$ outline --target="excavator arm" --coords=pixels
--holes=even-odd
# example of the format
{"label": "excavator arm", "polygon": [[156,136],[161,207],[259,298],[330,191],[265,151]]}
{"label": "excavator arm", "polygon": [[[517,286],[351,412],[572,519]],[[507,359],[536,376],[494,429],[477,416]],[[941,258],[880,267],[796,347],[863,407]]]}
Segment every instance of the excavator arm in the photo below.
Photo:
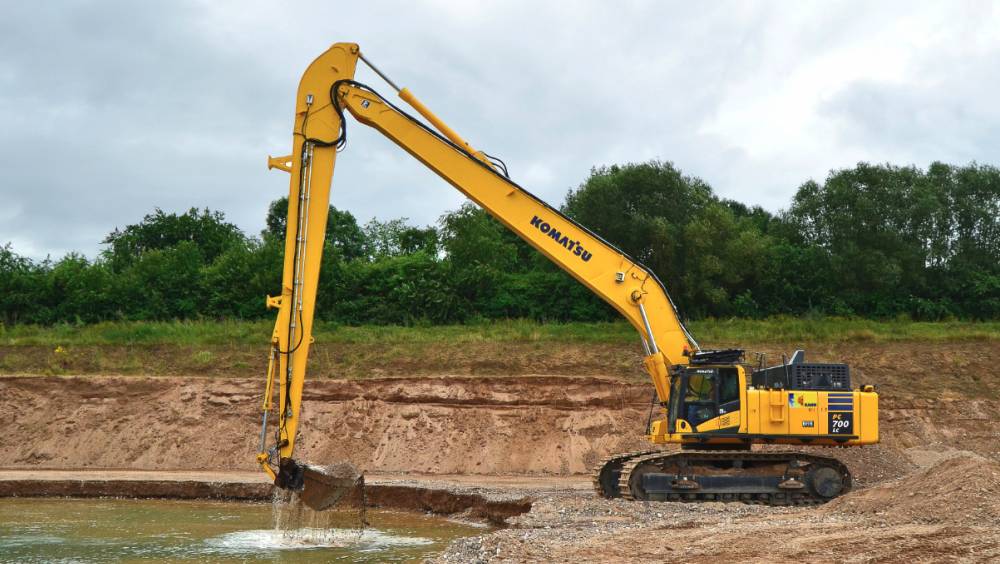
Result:
{"label": "excavator arm", "polygon": [[[280,309],[272,340],[258,461],[280,487],[300,487],[302,466],[292,461],[311,333],[332,176],[338,148],[346,142],[347,131],[346,114],[380,132],[491,214],[516,234],[611,305],[637,329],[646,352],[644,362],[662,406],[667,404],[670,394],[669,367],[686,364],[699,347],[685,329],[666,290],[653,273],[620,250],[516,184],[489,156],[475,149],[437,117],[407,89],[400,89],[364,58],[356,44],[337,43],[315,60],[304,73],[297,93],[292,155],[269,159],[269,165],[291,173],[282,294],[267,300],[268,305]],[[413,117],[369,87],[353,80],[358,60],[368,63],[430,126]],[[277,427],[274,446],[267,448],[268,414],[276,411]],[[271,404],[276,391],[278,406]]]}
{"label": "excavator arm", "polygon": [[[685,364],[689,353],[698,348],[678,319],[676,310],[667,293],[655,275],[609,243],[533,195],[477,156],[483,154],[474,151],[457,136],[449,138],[447,129],[439,133],[399,109],[371,89],[353,82],[343,84],[336,89],[337,98],[358,121],[379,131],[487,211],[512,231],[615,308],[638,330],[652,356],[659,355],[665,365]],[[440,122],[420,103],[414,107],[432,123]],[[415,99],[407,90],[403,90],[404,99]],[[661,399],[666,402],[668,391],[662,390]]]}

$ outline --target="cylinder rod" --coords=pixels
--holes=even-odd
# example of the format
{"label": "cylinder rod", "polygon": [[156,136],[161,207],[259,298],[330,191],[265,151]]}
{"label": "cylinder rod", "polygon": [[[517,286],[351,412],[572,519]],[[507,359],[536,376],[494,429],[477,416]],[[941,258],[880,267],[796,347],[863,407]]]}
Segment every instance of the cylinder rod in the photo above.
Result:
{"label": "cylinder rod", "polygon": [[484,154],[474,148],[454,130],[445,123],[417,98],[413,94],[408,88],[401,88],[396,84],[361,53],[358,58],[396,91],[400,98],[412,107],[422,116],[430,122],[432,126],[436,129],[453,143],[490,167],[494,166]]}
{"label": "cylinder rod", "polygon": [[268,415],[267,411],[264,411],[262,417],[261,429],[260,440],[260,452],[264,452],[266,448],[266,435],[267,431]]}
{"label": "cylinder rod", "polygon": [[644,308],[643,304],[640,302],[638,305],[643,322],[648,336],[651,349],[653,354],[655,354],[659,352],[647,315]]}
{"label": "cylinder rod", "polygon": [[359,51],[359,59],[363,62],[381,78],[387,83],[398,93],[401,89],[390,79],[383,73],[361,53]]}

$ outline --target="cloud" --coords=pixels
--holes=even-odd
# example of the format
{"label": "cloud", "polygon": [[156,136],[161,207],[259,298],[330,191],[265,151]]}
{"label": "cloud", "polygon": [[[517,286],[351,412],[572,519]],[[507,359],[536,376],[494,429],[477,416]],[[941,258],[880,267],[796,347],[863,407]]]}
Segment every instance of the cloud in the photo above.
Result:
{"label": "cloud", "polygon": [[[596,165],[661,158],[706,181],[721,195],[775,210],[787,204],[799,183],[861,160],[926,166],[931,160],[988,162],[1000,135],[1000,116],[992,101],[998,83],[999,10],[990,3],[713,3],[451,2],[400,2],[113,2],[11,3],[0,23],[0,220],[0,240],[35,258],[78,250],[93,256],[109,230],[136,221],[155,207],[178,212],[193,206],[218,209],[251,234],[261,230],[268,202],[287,193],[287,175],[265,171],[265,155],[288,153],[294,93],[303,68],[333,41],[356,41],[384,71],[411,90],[478,147],[505,158],[516,181],[555,204]],[[462,203],[462,196],[378,134],[354,124],[347,149],[338,160],[332,200],[360,219],[405,217],[425,225]],[[388,96],[392,92],[368,70],[358,75]]]}

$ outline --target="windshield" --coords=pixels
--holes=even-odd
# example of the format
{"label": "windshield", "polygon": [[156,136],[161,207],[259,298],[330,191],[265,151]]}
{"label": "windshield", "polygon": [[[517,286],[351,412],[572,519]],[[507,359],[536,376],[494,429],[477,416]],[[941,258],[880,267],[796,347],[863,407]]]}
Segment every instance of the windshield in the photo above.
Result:
{"label": "windshield", "polygon": [[676,420],[679,408],[681,397],[681,377],[679,373],[674,373],[671,377],[671,392],[669,401],[668,416],[668,432],[673,433],[676,427]]}
{"label": "windshield", "polygon": [[685,395],[685,402],[697,402],[714,401],[715,371],[697,371],[689,374],[687,389]]}
{"label": "windshield", "polygon": [[680,415],[694,428],[717,415],[716,410],[718,378],[719,369],[709,368],[700,368],[696,369],[688,369],[684,386],[684,406]]}

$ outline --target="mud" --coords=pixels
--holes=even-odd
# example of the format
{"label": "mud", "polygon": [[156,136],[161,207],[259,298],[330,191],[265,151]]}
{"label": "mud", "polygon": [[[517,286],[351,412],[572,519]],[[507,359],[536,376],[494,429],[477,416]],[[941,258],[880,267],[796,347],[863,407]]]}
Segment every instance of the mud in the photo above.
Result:
{"label": "mud", "polygon": [[[364,490],[365,486],[363,475],[358,469],[348,462],[338,462],[333,464],[323,465],[307,465],[303,466],[304,486],[299,496],[302,502],[311,509],[315,511],[322,511],[335,505],[353,490]],[[364,506],[363,502],[359,505]]]}
{"label": "mud", "polygon": [[68,472],[54,477],[43,471],[25,472],[0,472],[0,497],[52,497],[166,499],[214,499],[256,501],[271,499],[272,486],[269,482],[226,476],[218,476],[211,479],[197,479],[159,474],[123,476],[121,472],[113,472],[107,477],[88,477]]}
{"label": "mud", "polygon": [[[100,471],[0,471],[0,497],[66,497],[89,498],[184,499],[215,499],[253,501],[272,501],[275,495],[273,486],[262,474],[133,471],[110,470]],[[504,526],[508,518],[523,514],[531,509],[532,496],[538,489],[523,484],[500,481],[492,487],[481,485],[468,485],[446,479],[406,479],[398,477],[374,476],[369,478],[363,492],[353,488],[336,507],[359,508],[363,502],[366,508],[412,511],[447,516],[473,522]],[[551,482],[541,486],[543,491],[554,486]]]}

